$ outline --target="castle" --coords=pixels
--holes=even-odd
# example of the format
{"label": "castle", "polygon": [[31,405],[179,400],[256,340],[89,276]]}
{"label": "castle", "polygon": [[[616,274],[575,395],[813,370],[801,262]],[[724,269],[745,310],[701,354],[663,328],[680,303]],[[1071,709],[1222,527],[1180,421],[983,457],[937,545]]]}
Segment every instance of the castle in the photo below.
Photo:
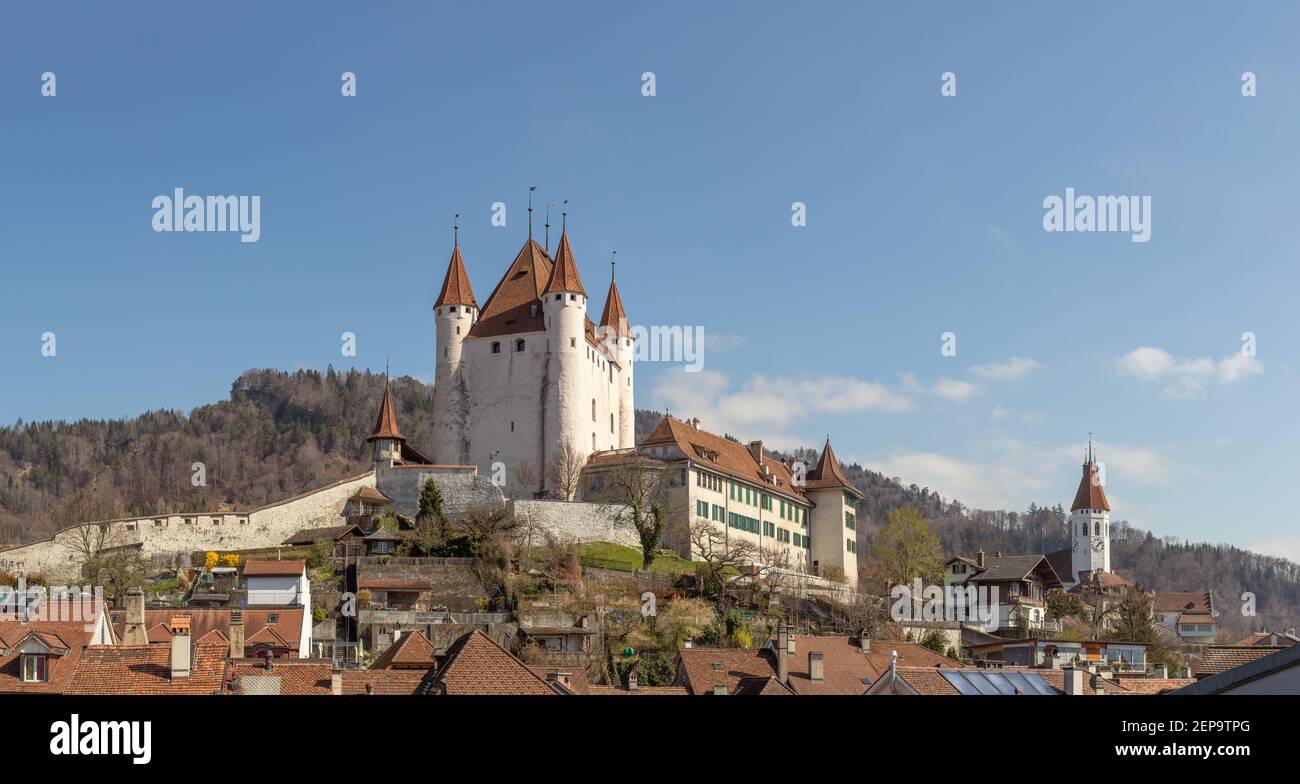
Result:
{"label": "castle", "polygon": [[530,485],[522,489],[540,495],[547,491],[551,465],[564,453],[580,457],[596,451],[627,448],[634,446],[633,340],[611,266],[611,278],[599,326],[587,316],[588,297],[566,229],[562,232],[554,258],[530,235],[482,307],[475,298],[457,239],[440,292],[434,304],[436,335],[433,461],[442,465],[475,465],[481,474],[500,476],[501,468]]}

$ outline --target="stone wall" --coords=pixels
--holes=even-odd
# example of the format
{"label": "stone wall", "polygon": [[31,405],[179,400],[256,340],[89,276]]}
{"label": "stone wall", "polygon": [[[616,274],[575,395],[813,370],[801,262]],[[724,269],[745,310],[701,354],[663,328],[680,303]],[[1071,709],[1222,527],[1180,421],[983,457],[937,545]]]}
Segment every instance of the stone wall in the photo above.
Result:
{"label": "stone wall", "polygon": [[532,525],[550,532],[561,540],[579,543],[605,541],[640,548],[640,540],[625,505],[582,502],[569,502],[550,500],[513,500],[511,505],[514,516]]}
{"label": "stone wall", "polygon": [[504,504],[503,492],[486,477],[475,475],[473,469],[460,469],[407,466],[391,467],[380,465],[377,476],[377,488],[394,501],[394,510],[401,515],[413,518],[417,515],[420,492],[426,479],[432,478],[444,498],[444,512],[453,519],[476,506],[498,506]]}

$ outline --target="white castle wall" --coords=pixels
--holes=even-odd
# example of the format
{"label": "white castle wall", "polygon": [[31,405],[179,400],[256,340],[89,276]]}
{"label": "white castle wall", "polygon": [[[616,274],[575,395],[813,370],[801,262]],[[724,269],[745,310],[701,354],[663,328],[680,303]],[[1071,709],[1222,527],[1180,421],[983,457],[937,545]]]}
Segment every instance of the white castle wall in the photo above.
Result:
{"label": "white castle wall", "polygon": [[[347,499],[362,486],[375,486],[375,473],[369,472],[293,498],[244,513],[203,513],[167,514],[90,523],[85,525],[108,525],[111,529],[104,540],[109,546],[139,546],[142,557],[174,556],[181,561],[197,550],[225,551],[277,546],[297,530],[343,524],[341,515]],[[48,539],[0,551],[0,570],[42,575],[54,583],[71,583],[79,580],[80,550],[76,544],[81,526],[71,526]]]}
{"label": "white castle wall", "polygon": [[640,549],[640,541],[627,509],[624,505],[548,500],[516,500],[510,503],[515,518],[548,531],[562,541],[579,543],[592,542],[612,542]]}

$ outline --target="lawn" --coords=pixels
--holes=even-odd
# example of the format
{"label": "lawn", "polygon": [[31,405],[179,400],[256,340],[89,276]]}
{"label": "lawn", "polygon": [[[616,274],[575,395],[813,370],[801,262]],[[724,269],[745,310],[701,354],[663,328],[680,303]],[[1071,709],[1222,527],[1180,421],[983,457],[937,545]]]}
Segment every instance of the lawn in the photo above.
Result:
{"label": "lawn", "polygon": [[[582,543],[578,548],[580,560],[584,566],[599,567],[623,571],[640,571],[642,566],[642,552],[637,548],[606,542]],[[652,563],[649,572],[675,575],[684,572],[699,572],[699,564],[679,557],[675,554],[660,551]]]}

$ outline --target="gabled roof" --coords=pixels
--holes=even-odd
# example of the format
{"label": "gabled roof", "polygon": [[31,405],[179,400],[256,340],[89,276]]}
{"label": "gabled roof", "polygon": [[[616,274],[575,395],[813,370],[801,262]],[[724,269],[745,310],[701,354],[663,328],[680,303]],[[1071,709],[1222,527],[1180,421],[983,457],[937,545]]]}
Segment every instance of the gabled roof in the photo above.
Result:
{"label": "gabled roof", "polygon": [[433,307],[437,308],[446,305],[469,305],[477,308],[477,303],[474,297],[467,272],[457,243],[454,248],[445,278],[439,295]]}
{"label": "gabled roof", "polygon": [[357,490],[348,500],[363,501],[373,504],[391,504],[393,500],[377,489],[368,485],[364,485]]}
{"label": "gabled roof", "polygon": [[1210,676],[1172,692],[1176,694],[1217,694],[1243,687],[1251,681],[1285,670],[1300,667],[1300,645],[1293,645],[1274,652],[1269,655]]}
{"label": "gabled roof", "polygon": [[583,287],[579,276],[575,258],[566,231],[561,236],[557,249],[554,266],[549,279],[542,293],[571,292],[580,294],[586,297],[587,293]]}
{"label": "gabled roof", "polygon": [[337,541],[350,532],[361,533],[359,526],[343,524],[345,525],[304,529],[297,531],[281,543],[285,545],[310,545],[320,540]]}
{"label": "gabled roof", "polygon": [[435,672],[431,672],[420,685],[420,694],[468,695],[557,695],[557,691],[542,678],[478,629],[464,635],[449,647],[443,665]]}
{"label": "gabled roof", "polygon": [[[641,444],[640,451],[644,454],[647,449],[662,446],[674,445],[690,460],[703,468],[714,470],[762,487],[767,492],[783,495],[801,501],[806,501],[801,488],[794,486],[789,469],[780,461],[765,457],[762,466],[746,446],[703,430],[666,415]],[[774,485],[762,469],[764,464],[777,481]]]}
{"label": "gabled roof", "polygon": [[[546,327],[539,301],[552,272],[552,263],[544,248],[529,237],[485,303],[478,318],[467,337],[474,338],[541,331]],[[538,302],[537,308],[531,306]]]}
{"label": "gabled roof", "polygon": [[398,640],[383,651],[368,668],[373,670],[418,668],[427,669],[436,666],[435,648],[422,632],[417,631],[412,633],[403,634]]}
{"label": "gabled roof", "polygon": [[265,659],[244,659],[232,660],[227,664],[221,693],[228,695],[255,695],[324,696],[332,694],[332,661],[312,659],[277,658],[271,660],[271,668],[267,669]]}
{"label": "gabled roof", "polygon": [[1061,586],[1061,581],[1044,555],[1020,555],[1016,556],[986,557],[984,570],[968,579],[975,582],[994,581],[1010,581],[1023,580],[1036,570],[1045,570],[1049,574],[1045,580],[1048,588]]}
{"label": "gabled roof", "polygon": [[1194,660],[1191,668],[1194,676],[1199,679],[1234,668],[1283,650],[1286,646],[1234,645],[1207,645],[1202,650],[1199,660]]}
{"label": "gabled roof", "polygon": [[1205,592],[1155,592],[1152,601],[1153,611],[1163,613],[1204,613],[1208,614],[1212,612],[1212,598],[1210,594]]}
{"label": "gabled roof", "polygon": [[1297,644],[1300,640],[1292,634],[1281,631],[1270,632],[1262,631],[1250,634],[1233,644],[1236,645],[1257,645],[1286,647]]}
{"label": "gabled roof", "polygon": [[386,381],[379,414],[374,428],[371,435],[367,438],[368,442],[383,438],[387,439],[404,440],[399,431],[391,398],[389,385]]}
{"label": "gabled roof", "polygon": [[1112,572],[1098,571],[1094,574],[1091,570],[1079,573],[1079,582],[1068,591],[1072,594],[1081,595],[1091,592],[1093,588],[1093,577],[1103,592],[1110,591],[1120,591],[1133,586],[1129,581]]}
{"label": "gabled roof", "polygon": [[[0,693],[62,693],[72,679],[80,657],[87,651],[94,634],[95,622],[83,620],[34,620],[26,622],[15,620],[0,620],[0,674]],[[27,638],[33,638],[50,650],[51,656],[47,663],[47,683],[27,683],[22,680],[21,653],[17,647]]]}
{"label": "gabled roof", "polygon": [[[145,625],[150,643],[168,643],[172,637],[166,626],[173,617],[184,617],[190,619],[192,639],[200,643],[210,640],[223,639],[228,640],[231,620],[231,610],[224,608],[179,608],[175,609],[146,609],[145,614]],[[274,626],[277,635],[289,645],[290,649],[296,651],[300,644],[304,608],[300,607],[284,608],[242,608],[246,644],[265,627]],[[125,623],[125,610],[114,610],[109,614],[118,639],[122,639]],[[275,616],[276,624],[270,624],[271,616]]]}
{"label": "gabled roof", "polygon": [[1110,508],[1098,475],[1096,463],[1090,459],[1082,465],[1083,474],[1070,511],[1076,511],[1082,509],[1101,509],[1109,511]]}
{"label": "gabled roof", "polygon": [[829,487],[839,487],[850,491],[857,496],[865,497],[858,489],[851,484],[840,468],[839,462],[834,453],[828,436],[817,465],[806,477],[805,488],[810,489],[817,489]]}
{"label": "gabled roof", "polygon": [[621,337],[629,334],[628,319],[618,289],[612,277],[600,322],[600,326]]}
{"label": "gabled roof", "polygon": [[171,679],[171,647],[166,645],[96,646],[85,650],[65,694],[138,695],[211,695],[220,692],[228,647],[220,643],[201,643],[193,647],[190,676]]}

